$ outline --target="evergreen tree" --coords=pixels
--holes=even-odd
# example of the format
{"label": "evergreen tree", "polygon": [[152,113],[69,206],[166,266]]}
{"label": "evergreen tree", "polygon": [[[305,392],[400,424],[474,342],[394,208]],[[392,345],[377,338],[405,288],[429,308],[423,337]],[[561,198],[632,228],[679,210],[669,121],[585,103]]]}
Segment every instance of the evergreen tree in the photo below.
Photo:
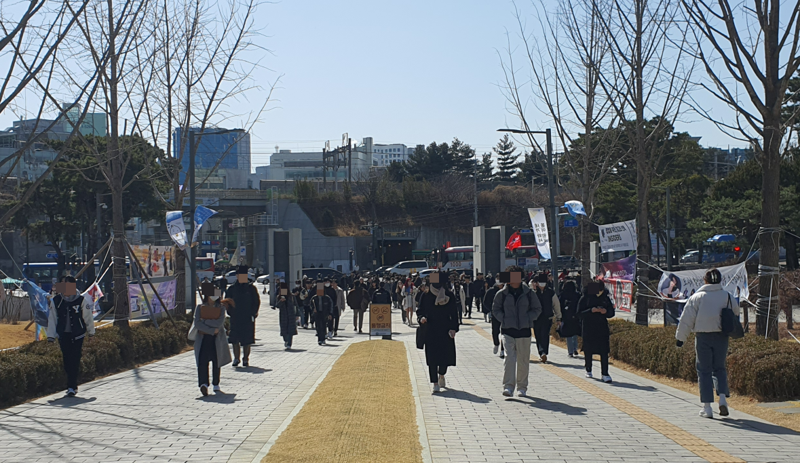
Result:
{"label": "evergreen tree", "polygon": [[494,178],[494,171],[493,162],[492,158],[491,153],[483,153],[481,162],[478,167],[478,182],[491,182]]}
{"label": "evergreen tree", "polygon": [[471,178],[474,174],[475,168],[476,155],[475,151],[470,145],[463,142],[457,138],[454,138],[448,150],[448,166],[447,171]]}
{"label": "evergreen tree", "polygon": [[433,142],[426,147],[418,147],[403,165],[404,169],[404,176],[412,177],[418,180],[435,178],[442,175],[447,172],[452,168],[451,153],[450,148],[447,143],[438,144]]}
{"label": "evergreen tree", "polygon": [[528,183],[533,180],[536,184],[544,184],[547,180],[547,173],[546,162],[543,153],[537,151],[530,153],[525,153],[522,162],[518,164],[518,169],[516,172],[515,183],[522,184]]}
{"label": "evergreen tree", "polygon": [[496,179],[501,182],[512,182],[519,173],[520,169],[518,162],[519,154],[515,154],[516,148],[513,142],[507,133],[492,150],[498,155],[497,163],[498,169],[496,175]]}

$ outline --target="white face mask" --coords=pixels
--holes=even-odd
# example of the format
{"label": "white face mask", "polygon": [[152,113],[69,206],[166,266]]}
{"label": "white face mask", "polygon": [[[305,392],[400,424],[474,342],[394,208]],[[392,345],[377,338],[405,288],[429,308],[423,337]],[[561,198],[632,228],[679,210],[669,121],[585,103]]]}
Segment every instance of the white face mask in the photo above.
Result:
{"label": "white face mask", "polygon": [[539,282],[538,284],[539,288],[545,288],[546,284],[547,283]]}
{"label": "white face mask", "polygon": [[326,287],[330,287],[330,283],[325,283],[324,286]]}

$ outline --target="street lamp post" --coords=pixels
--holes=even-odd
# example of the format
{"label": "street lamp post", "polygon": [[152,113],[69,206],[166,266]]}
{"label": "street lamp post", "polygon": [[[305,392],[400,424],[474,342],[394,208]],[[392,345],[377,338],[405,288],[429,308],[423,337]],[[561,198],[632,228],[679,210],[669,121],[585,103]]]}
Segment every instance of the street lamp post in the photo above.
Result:
{"label": "street lamp post", "polygon": [[536,134],[542,134],[546,135],[546,142],[548,177],[548,187],[550,207],[551,224],[550,237],[551,259],[551,269],[554,285],[554,289],[558,295],[559,290],[558,285],[557,258],[558,260],[557,250],[552,246],[559,240],[558,233],[558,216],[557,209],[555,205],[555,197],[553,169],[553,154],[551,132],[549,128],[543,131],[537,131],[514,129],[498,129],[497,132],[505,132],[528,135],[532,146],[533,142],[531,135]]}
{"label": "street lamp post", "polygon": [[189,166],[188,168],[189,182],[190,218],[190,227],[188,239],[189,239],[190,251],[189,256],[191,288],[191,311],[197,306],[197,277],[195,261],[196,251],[191,242],[195,229],[194,217],[196,205],[196,175],[195,175],[197,143],[195,139],[196,136],[202,137],[204,135],[218,135],[242,131],[242,129],[226,129],[209,132],[201,131],[192,131],[190,127],[188,134],[189,142]]}

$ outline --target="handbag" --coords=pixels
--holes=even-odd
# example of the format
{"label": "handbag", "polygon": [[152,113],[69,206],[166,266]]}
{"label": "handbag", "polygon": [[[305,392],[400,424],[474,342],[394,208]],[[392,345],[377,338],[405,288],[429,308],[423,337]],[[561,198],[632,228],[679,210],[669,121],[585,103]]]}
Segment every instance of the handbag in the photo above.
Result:
{"label": "handbag", "polygon": [[728,303],[726,307],[722,309],[720,317],[722,333],[733,339],[738,339],[744,337],[744,333],[743,328],[738,318],[734,313],[731,306],[731,299],[729,295],[728,299]]}
{"label": "handbag", "polygon": [[425,339],[427,332],[427,323],[421,324],[417,327],[416,334],[416,345],[418,349],[424,349],[425,343]]}
{"label": "handbag", "polygon": [[195,341],[198,331],[196,327],[194,320],[187,334],[187,339],[190,341]]}

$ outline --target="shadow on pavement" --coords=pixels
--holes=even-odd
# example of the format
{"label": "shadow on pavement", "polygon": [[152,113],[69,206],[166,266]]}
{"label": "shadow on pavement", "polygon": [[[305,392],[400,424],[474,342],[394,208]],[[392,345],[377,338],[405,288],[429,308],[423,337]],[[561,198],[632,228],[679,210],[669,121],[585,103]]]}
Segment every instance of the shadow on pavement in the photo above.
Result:
{"label": "shadow on pavement", "polygon": [[563,413],[567,415],[584,415],[587,409],[580,407],[576,407],[566,404],[558,402],[552,402],[545,399],[528,396],[523,398],[512,398],[506,399],[506,402],[515,402],[528,405],[535,408],[551,411]]}
{"label": "shadow on pavement", "polygon": [[207,396],[200,396],[195,399],[205,402],[217,403],[224,404],[231,404],[235,402],[236,393],[227,394],[223,392],[224,393],[218,393]]}
{"label": "shadow on pavement", "polygon": [[722,418],[716,421],[728,427],[760,432],[768,434],[800,436],[800,433],[793,430],[769,423],[760,422],[748,419],[740,419]]}
{"label": "shadow on pavement", "polygon": [[629,383],[624,383],[615,381],[610,384],[610,386],[619,388],[636,390],[647,391],[658,391],[655,387],[650,386],[646,386]]}
{"label": "shadow on pavement", "polygon": [[[583,370],[586,366],[582,364],[565,364],[548,361],[548,364],[561,368],[565,368],[578,369]],[[534,361],[532,359],[530,363],[540,363],[538,360]]]}
{"label": "shadow on pavement", "polygon": [[439,393],[435,394],[443,397],[452,398],[460,400],[465,400],[470,402],[486,404],[492,401],[492,399],[481,397],[465,391],[447,388],[445,388]]}
{"label": "shadow on pavement", "polygon": [[71,397],[66,396],[57,399],[49,400],[48,403],[53,406],[66,407],[71,407],[93,402],[98,399],[95,397],[88,398],[80,397]]}
{"label": "shadow on pavement", "polygon": [[247,367],[236,367],[235,371],[237,372],[241,372],[255,374],[262,374],[266,372],[273,371],[270,369],[266,369],[258,367],[253,366],[249,366]]}
{"label": "shadow on pavement", "polygon": [[285,350],[285,352],[294,353],[299,353],[308,351],[305,349],[299,349],[291,348],[287,350]]}

